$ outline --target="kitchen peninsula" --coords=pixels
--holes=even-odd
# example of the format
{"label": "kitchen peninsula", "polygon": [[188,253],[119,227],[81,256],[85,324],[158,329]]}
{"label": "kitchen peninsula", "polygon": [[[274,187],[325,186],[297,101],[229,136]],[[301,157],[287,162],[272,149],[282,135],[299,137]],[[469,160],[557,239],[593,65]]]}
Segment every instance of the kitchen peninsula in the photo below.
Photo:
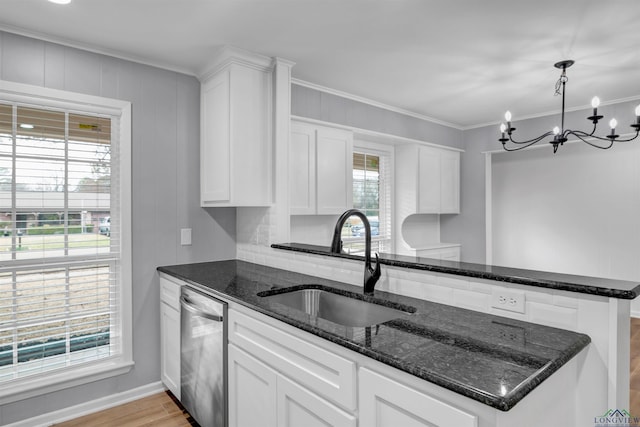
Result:
{"label": "kitchen peninsula", "polygon": [[[601,346],[613,343],[624,344],[622,333],[610,337],[609,342],[594,328],[576,332],[543,325],[516,319],[518,313],[504,317],[458,307],[386,292],[398,266],[389,267],[374,297],[375,302],[397,304],[413,307],[416,311],[373,327],[350,327],[317,318],[259,296],[269,292],[284,292],[310,287],[335,290],[339,293],[360,293],[359,287],[317,277],[241,261],[216,262],[162,267],[158,269],[166,277],[228,301],[230,305],[229,339],[230,343],[230,378],[234,371],[234,357],[249,357],[243,351],[274,345],[284,352],[301,352],[296,343],[312,344],[349,361],[347,370],[331,381],[337,389],[315,391],[325,399],[337,398],[336,404],[349,413],[359,408],[360,420],[374,421],[367,412],[377,412],[372,408],[390,399],[388,410],[411,413],[412,408],[390,409],[401,403],[393,401],[393,396],[383,396],[385,388],[399,386],[409,396],[426,396],[424,402],[432,402],[443,419],[459,417],[463,425],[511,425],[518,418],[518,425],[541,425],[542,417],[552,416],[566,421],[563,425],[582,425],[600,412],[599,406],[628,406],[621,399],[628,399],[628,372],[625,385],[606,387],[607,378],[613,377],[624,383],[623,361],[607,360],[610,355],[601,351]],[[613,328],[616,310],[624,311],[624,298],[633,298],[639,288],[625,282],[608,282],[606,287],[590,287],[583,283],[574,283],[576,313],[581,325],[590,323],[582,319],[582,311],[589,310],[597,323],[600,314]],[[420,269],[432,272],[442,268],[442,264],[414,259],[413,268],[403,265],[402,270]],[[269,349],[266,360],[313,390],[303,377],[271,360],[278,351]],[[534,292],[527,292],[527,311],[539,311],[543,299]],[[551,302],[555,299],[569,306],[565,290],[548,287]],[[355,382],[349,386],[341,383],[356,374],[360,385],[359,400],[356,404]],[[450,264],[446,275],[455,290],[462,291],[462,282],[450,281],[455,274]],[[552,278],[539,279],[541,285],[553,283]],[[230,400],[234,401],[234,387],[230,379]],[[238,421],[232,414],[239,409],[230,406],[230,419]],[[483,283],[477,282],[473,287],[477,291]],[[550,412],[552,404],[562,409]],[[278,336],[272,337],[262,326]],[[342,369],[325,367],[338,373]],[[621,320],[616,326],[625,329]],[[348,261],[360,267],[361,262]]]}
{"label": "kitchen peninsula", "polygon": [[[516,284],[545,288],[624,299],[635,299],[640,293],[640,284],[636,282],[618,280],[530,270],[499,266],[444,260],[438,260],[416,256],[409,256],[383,253],[378,256],[382,265],[449,274]],[[284,244],[271,244],[272,248],[318,255],[357,260],[363,260],[362,256],[331,252],[329,247],[296,243],[288,243]]]}
{"label": "kitchen peninsula", "polygon": [[[384,291],[503,317],[583,333],[592,338],[589,346],[576,357],[575,386],[564,385],[565,392],[575,396],[575,409],[571,411],[573,419],[568,425],[586,425],[593,422],[593,416],[600,415],[610,408],[629,408],[629,369],[630,301],[640,293],[638,283],[632,282],[476,264],[382,254],[382,277],[375,290]],[[357,285],[361,285],[363,268],[362,258],[355,256],[330,254],[328,247],[292,243],[274,245],[270,248],[239,247],[238,259],[314,275]],[[496,303],[501,294],[520,301],[516,307]]]}

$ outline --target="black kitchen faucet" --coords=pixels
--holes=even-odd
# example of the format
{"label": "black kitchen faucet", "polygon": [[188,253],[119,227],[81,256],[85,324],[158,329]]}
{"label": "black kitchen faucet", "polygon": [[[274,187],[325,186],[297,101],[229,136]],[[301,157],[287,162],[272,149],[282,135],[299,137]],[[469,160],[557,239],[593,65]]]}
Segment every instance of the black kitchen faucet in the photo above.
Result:
{"label": "black kitchen faucet", "polygon": [[370,224],[366,216],[360,211],[356,209],[351,209],[346,211],[341,215],[336,224],[331,246],[331,252],[338,254],[342,252],[342,242],[341,238],[342,228],[347,219],[352,216],[358,216],[362,221],[365,228],[365,258],[364,281],[364,295],[372,295],[374,292],[374,288],[381,274],[378,253],[375,254],[376,258],[376,265],[374,270],[371,265],[371,229]]}

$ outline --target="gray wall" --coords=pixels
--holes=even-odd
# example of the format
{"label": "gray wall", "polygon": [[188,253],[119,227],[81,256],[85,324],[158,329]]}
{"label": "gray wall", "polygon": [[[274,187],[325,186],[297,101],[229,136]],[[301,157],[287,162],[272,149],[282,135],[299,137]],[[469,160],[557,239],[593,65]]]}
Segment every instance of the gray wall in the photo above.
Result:
{"label": "gray wall", "polygon": [[[132,102],[133,250],[133,354],[136,365],[128,374],[5,405],[0,408],[0,426],[9,423],[159,381],[159,290],[156,267],[162,265],[235,258],[235,209],[206,210],[199,207],[199,82],[193,77],[0,31],[0,79],[39,86],[119,99]],[[179,228],[193,228],[193,246],[179,246]]]}
{"label": "gray wall", "polygon": [[481,152],[498,148],[496,144],[494,126],[470,130],[464,131],[463,138],[463,144],[465,152],[461,153],[460,214],[454,215],[441,215],[440,221],[441,229],[441,241],[462,243],[461,259],[466,262],[485,263],[485,257],[485,155]]}
{"label": "gray wall", "polygon": [[291,109],[293,115],[303,117],[399,136],[457,148],[463,148],[463,132],[457,129],[377,107],[360,102],[295,84],[292,84],[292,92]]}

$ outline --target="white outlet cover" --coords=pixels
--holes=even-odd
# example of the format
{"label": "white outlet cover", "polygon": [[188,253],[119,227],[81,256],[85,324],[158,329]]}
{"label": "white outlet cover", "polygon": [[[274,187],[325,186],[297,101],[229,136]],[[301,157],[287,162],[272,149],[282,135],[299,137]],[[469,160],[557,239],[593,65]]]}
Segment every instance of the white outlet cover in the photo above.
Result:
{"label": "white outlet cover", "polygon": [[502,310],[520,313],[525,313],[525,294],[523,291],[510,289],[501,287],[493,287],[492,292],[492,298],[491,307]]}

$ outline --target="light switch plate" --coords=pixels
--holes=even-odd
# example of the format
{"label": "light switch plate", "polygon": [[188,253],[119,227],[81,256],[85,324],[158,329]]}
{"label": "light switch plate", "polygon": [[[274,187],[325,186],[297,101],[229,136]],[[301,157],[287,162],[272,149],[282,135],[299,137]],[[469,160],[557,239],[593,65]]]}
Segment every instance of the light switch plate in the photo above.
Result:
{"label": "light switch plate", "polygon": [[190,228],[185,228],[181,229],[181,245],[184,246],[191,245],[192,243],[192,229]]}

